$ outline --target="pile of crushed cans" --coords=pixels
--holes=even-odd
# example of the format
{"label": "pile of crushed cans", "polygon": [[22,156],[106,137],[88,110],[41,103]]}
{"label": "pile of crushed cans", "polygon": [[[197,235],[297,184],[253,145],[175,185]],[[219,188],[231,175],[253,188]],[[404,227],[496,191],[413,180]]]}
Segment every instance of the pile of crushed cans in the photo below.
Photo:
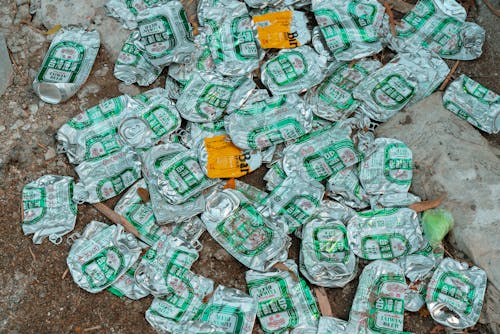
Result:
{"label": "pile of crushed cans", "polygon": [[[59,129],[56,136],[59,148],[75,166],[78,182],[67,176],[46,175],[23,187],[23,230],[37,245],[46,237],[56,245],[74,228],[78,204],[102,202],[124,193],[113,209],[136,228],[138,239],[120,225],[91,221],[80,234],[71,234],[72,246],[66,261],[76,285],[93,294],[104,290],[136,300],[153,294],[153,302],[145,314],[147,321],[160,333],[252,333],[256,316],[265,333],[403,333],[404,310],[415,312],[426,305],[434,321],[457,330],[475,325],[480,315],[486,284],[485,271],[445,256],[441,241],[427,237],[422,215],[408,207],[421,199],[408,192],[412,181],[413,156],[406,144],[393,138],[375,138],[373,129],[405,107],[418,102],[436,90],[450,71],[444,59],[472,60],[480,56],[486,32],[479,26],[466,20],[466,10],[454,0],[421,0],[394,27],[384,6],[376,0],[199,0],[195,30],[180,1],[108,0],[107,11],[131,31],[114,66],[114,76],[127,84],[150,85],[166,71],[165,88],[155,88],[138,95],[113,97],[75,116]],[[64,27],[54,38],[33,85],[35,93],[47,103],[60,103],[72,97],[88,78],[100,45],[99,33],[78,27]],[[444,107],[488,133],[500,131],[499,96],[463,74],[444,92]],[[202,248],[200,237],[205,230],[230,254],[249,269],[245,274],[249,293],[220,285],[214,289],[214,281],[190,271]],[[348,321],[321,315],[309,284],[328,288],[343,287],[358,276],[358,258],[372,261],[363,268]],[[265,191],[237,179],[266,165]],[[302,239],[299,263],[287,258],[292,236]],[[376,57],[387,46],[396,55],[384,65]]]}

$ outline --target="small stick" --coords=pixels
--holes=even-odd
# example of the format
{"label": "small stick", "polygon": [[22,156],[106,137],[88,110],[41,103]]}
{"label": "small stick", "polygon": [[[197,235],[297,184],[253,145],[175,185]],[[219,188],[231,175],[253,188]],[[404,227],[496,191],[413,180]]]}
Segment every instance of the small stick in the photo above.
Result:
{"label": "small stick", "polygon": [[150,202],[150,195],[147,189],[139,187],[137,190],[137,193],[138,195],[144,203],[146,203]]}
{"label": "small stick", "polygon": [[33,261],[36,261],[37,260],[35,255],[32,250],[30,246],[28,246],[29,250],[30,253],[33,259]]}
{"label": "small stick", "polygon": [[443,201],[446,197],[446,194],[441,194],[437,199],[425,201],[414,203],[409,206],[409,208],[417,212],[421,212],[438,207]]}
{"label": "small stick", "polygon": [[490,9],[495,16],[500,17],[500,10],[495,8],[490,2],[489,0],[483,0],[484,4]]}
{"label": "small stick", "polygon": [[453,66],[443,82],[439,88],[439,91],[443,91],[446,87],[452,76],[456,70],[459,64],[460,64],[460,60],[457,60]]}
{"label": "small stick", "polygon": [[402,0],[387,0],[388,3],[397,11],[401,13],[405,14],[412,10],[414,7],[414,5],[408,3]]}
{"label": "small stick", "polygon": [[389,19],[390,28],[392,36],[396,36],[395,21],[393,13],[391,8],[388,2],[386,1],[384,1],[384,6],[388,15]]}
{"label": "small stick", "polygon": [[110,208],[104,204],[102,203],[96,203],[92,205],[100,212],[113,222],[114,223],[123,226],[126,231],[133,234],[134,236],[139,237],[139,234],[137,230],[127,219]]}
{"label": "small stick", "polygon": [[88,332],[101,329],[103,327],[99,325],[96,326],[90,327],[83,330],[83,332]]}
{"label": "small stick", "polygon": [[67,269],[64,271],[62,276],[61,279],[64,280],[67,275],[69,271],[69,268],[65,268]]}
{"label": "small stick", "polygon": [[28,77],[20,70],[20,68],[15,60],[15,59],[11,51],[9,50],[8,50],[10,61],[11,59],[12,64],[13,64],[16,71],[25,81],[29,81]]}
{"label": "small stick", "polygon": [[296,274],[288,267],[283,263],[281,262],[279,262],[272,266],[273,267],[280,270],[289,272],[291,276],[294,281],[299,282],[299,280]]}
{"label": "small stick", "polygon": [[49,147],[41,143],[37,143],[37,146],[45,150],[49,149],[47,148]]}
{"label": "small stick", "polygon": [[325,290],[324,287],[315,287],[314,290],[319,306],[322,316],[332,317],[333,313]]}

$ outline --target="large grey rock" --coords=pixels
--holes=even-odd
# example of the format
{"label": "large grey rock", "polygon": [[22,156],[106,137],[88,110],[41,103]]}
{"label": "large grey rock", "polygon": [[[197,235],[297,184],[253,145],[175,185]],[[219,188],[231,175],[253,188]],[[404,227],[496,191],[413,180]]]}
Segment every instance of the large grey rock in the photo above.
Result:
{"label": "large grey rock", "polygon": [[[404,141],[412,150],[415,163],[415,170],[411,191],[425,199],[434,199],[445,191],[447,198],[441,206],[452,212],[456,224],[451,233],[451,240],[457,248],[465,253],[480,267],[486,271],[489,281],[493,286],[487,290],[489,300],[496,300],[488,291],[495,291],[497,297],[500,286],[500,243],[498,239],[500,227],[500,158],[496,152],[474,127],[442,107],[442,93],[435,93],[428,98],[398,114],[377,129],[377,136],[392,137]],[[497,327],[500,322],[499,309],[490,306],[487,310],[490,321],[494,321]]]}
{"label": "large grey rock", "polygon": [[115,61],[123,44],[130,32],[126,29],[115,19],[106,15],[104,5],[107,1],[103,0],[71,1],[63,0],[41,0],[41,6],[36,15],[36,19],[40,21],[48,30],[59,23],[63,26],[72,25],[81,25],[100,31],[101,43],[111,56],[113,61]]}
{"label": "large grey rock", "polygon": [[7,88],[12,82],[13,70],[4,36],[0,32],[0,97],[4,94]]}

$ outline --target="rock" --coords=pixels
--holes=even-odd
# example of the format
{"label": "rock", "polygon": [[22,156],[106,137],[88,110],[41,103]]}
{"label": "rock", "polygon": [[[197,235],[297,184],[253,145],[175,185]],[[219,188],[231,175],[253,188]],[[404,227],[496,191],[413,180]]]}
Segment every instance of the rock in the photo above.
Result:
{"label": "rock", "polygon": [[50,160],[52,159],[56,156],[56,152],[54,148],[50,147],[49,147],[45,153],[44,155],[44,159],[46,160]]}
{"label": "rock", "polygon": [[17,10],[16,15],[14,20],[14,24],[17,24],[23,21],[29,21],[31,20],[31,16],[29,10],[29,4],[24,4],[22,5],[17,7]]}
{"label": "rock", "polygon": [[231,256],[225,249],[218,249],[213,255],[216,260],[223,262],[230,260]]}
{"label": "rock", "polygon": [[10,60],[9,54],[5,40],[4,36],[0,32],[0,96],[4,94],[8,86],[11,84],[13,76],[13,69],[12,64]]}
{"label": "rock", "polygon": [[140,93],[140,91],[138,87],[134,85],[126,85],[125,83],[121,83],[118,85],[118,89],[120,93],[125,94],[132,96],[136,95]]}
{"label": "rock", "polygon": [[[489,291],[500,289],[500,243],[498,243],[498,230],[500,226],[500,168],[500,158],[489,144],[474,127],[442,107],[442,93],[435,93],[426,99],[398,114],[378,128],[376,132],[377,136],[396,138],[406,143],[413,151],[415,170],[411,191],[425,199],[434,199],[444,192],[448,196],[441,206],[451,211],[454,217],[455,225],[449,238],[456,248],[464,252],[480,267],[486,271],[491,287],[487,291],[487,299],[492,299]],[[500,319],[497,315],[489,320],[497,322],[491,326],[498,326]]]}
{"label": "rock", "polygon": [[48,30],[59,23],[63,26],[74,25],[82,25],[99,31],[102,44],[112,57],[112,61],[116,60],[124,41],[131,32],[126,29],[115,19],[106,15],[104,4],[108,1],[104,0],[72,1],[61,0],[41,0],[41,7],[37,12],[35,18],[39,20]]}

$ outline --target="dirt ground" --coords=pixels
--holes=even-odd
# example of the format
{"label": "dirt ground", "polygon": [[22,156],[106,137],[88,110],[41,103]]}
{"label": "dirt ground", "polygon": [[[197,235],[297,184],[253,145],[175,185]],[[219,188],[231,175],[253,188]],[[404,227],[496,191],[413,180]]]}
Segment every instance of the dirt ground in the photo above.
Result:
{"label": "dirt ground", "polygon": [[[55,153],[56,144],[54,138],[57,129],[71,117],[103,100],[121,94],[118,89],[119,81],[113,77],[113,62],[102,47],[87,82],[77,95],[65,103],[53,106],[41,102],[31,89],[31,82],[50,43],[46,39],[41,47],[33,49],[33,29],[43,29],[15,22],[6,34],[15,64],[15,76],[13,84],[0,99],[0,171],[1,189],[0,206],[4,210],[0,220],[0,333],[153,333],[152,329],[143,317],[152,300],[151,296],[135,302],[117,297],[108,292],[93,295],[79,288],[69,274],[63,277],[66,267],[66,259],[70,246],[64,242],[58,247],[45,240],[42,245],[34,245],[30,236],[23,236],[20,225],[21,190],[25,184],[45,174],[55,174],[76,176],[72,166],[64,155]],[[193,267],[194,272],[212,279],[217,283],[247,291],[244,276],[245,268],[224,251],[206,232],[200,240],[204,246],[200,258]],[[498,19],[483,24],[488,32],[483,56],[475,61],[461,62],[456,73],[465,73],[491,89],[499,92],[496,40],[491,38],[499,23]],[[335,317],[347,319],[357,284],[357,279],[342,289],[327,289]],[[434,322],[424,308],[422,312],[405,314],[405,330],[419,334],[446,332]],[[81,231],[90,220],[108,221],[89,205],[80,205],[75,231]],[[265,169],[261,169],[242,180],[261,187]],[[486,325],[477,325],[466,333],[488,333]],[[299,243],[295,240],[290,250],[290,257],[297,259]],[[495,146],[500,147],[499,136],[486,136]],[[479,13],[475,7],[470,7],[470,19],[477,19]],[[164,82],[164,74],[153,86],[161,86]],[[17,7],[15,3],[0,1],[1,5]],[[114,199],[107,202],[110,207],[116,203]],[[261,332],[257,322],[254,333]],[[462,254],[450,249],[453,254]]]}

